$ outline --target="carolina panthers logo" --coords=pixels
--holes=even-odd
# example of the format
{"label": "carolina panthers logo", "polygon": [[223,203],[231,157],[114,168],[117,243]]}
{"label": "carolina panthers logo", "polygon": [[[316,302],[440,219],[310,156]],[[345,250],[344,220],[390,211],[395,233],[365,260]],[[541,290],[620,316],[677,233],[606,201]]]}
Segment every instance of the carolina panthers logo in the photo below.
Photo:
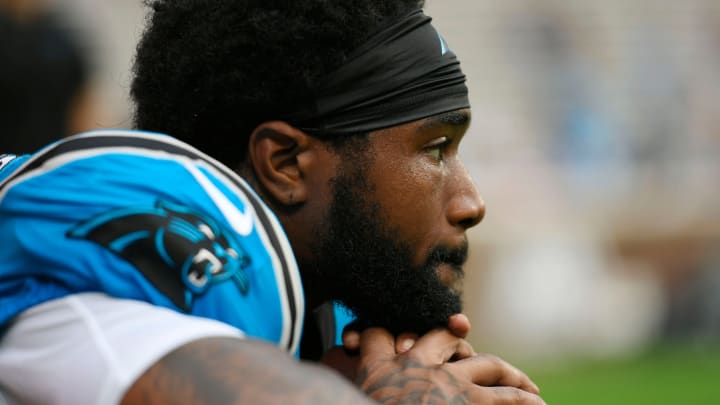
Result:
{"label": "carolina panthers logo", "polygon": [[187,311],[191,308],[194,296],[204,293],[213,284],[229,280],[235,284],[243,295],[247,294],[249,286],[245,269],[251,260],[240,247],[235,235],[207,216],[183,206],[159,200],[154,207],[124,208],[102,214],[81,223],[67,232],[68,237],[86,239],[99,244],[131,263],[154,285],[180,308]]}

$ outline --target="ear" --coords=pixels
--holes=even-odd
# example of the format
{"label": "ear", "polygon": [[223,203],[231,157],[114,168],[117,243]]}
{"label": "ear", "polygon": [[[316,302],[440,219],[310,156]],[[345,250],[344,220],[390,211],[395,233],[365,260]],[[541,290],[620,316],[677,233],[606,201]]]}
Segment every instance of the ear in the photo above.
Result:
{"label": "ear", "polygon": [[250,136],[248,154],[257,181],[267,196],[275,202],[288,207],[300,204],[306,201],[309,191],[305,176],[316,140],[300,130],[282,121],[269,121],[258,125]]}

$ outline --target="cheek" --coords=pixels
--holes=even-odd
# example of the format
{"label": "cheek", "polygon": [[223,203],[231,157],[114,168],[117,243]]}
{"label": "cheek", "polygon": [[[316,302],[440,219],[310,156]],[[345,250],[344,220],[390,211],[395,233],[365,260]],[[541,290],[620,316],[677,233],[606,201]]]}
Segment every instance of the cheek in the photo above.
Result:
{"label": "cheek", "polygon": [[392,171],[386,169],[384,177],[381,173],[376,189],[381,202],[382,210],[390,226],[396,229],[404,240],[412,248],[417,251],[417,258],[419,262],[424,261],[425,253],[433,246],[437,239],[436,235],[441,227],[443,215],[441,192],[442,179],[440,170],[436,167],[424,167],[420,165],[393,165]]}

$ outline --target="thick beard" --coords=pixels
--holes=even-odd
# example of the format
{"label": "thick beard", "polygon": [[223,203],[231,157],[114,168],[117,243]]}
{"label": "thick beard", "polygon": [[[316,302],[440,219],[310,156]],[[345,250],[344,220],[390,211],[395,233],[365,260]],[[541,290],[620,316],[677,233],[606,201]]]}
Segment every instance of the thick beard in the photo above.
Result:
{"label": "thick beard", "polygon": [[334,298],[353,312],[364,326],[376,326],[384,328],[393,333],[408,332],[423,334],[434,328],[446,326],[450,315],[461,312],[462,306],[458,285],[449,287],[442,284],[438,275],[437,266],[442,263],[449,265],[459,280],[462,276],[462,266],[467,256],[467,244],[454,250],[438,245],[429,254],[426,263],[419,267],[412,265],[413,251],[398,237],[398,233],[384,225],[378,204],[367,201],[367,196],[373,195],[366,183],[364,173],[338,175],[334,182],[334,198],[324,223],[317,231],[315,276],[320,278]]}

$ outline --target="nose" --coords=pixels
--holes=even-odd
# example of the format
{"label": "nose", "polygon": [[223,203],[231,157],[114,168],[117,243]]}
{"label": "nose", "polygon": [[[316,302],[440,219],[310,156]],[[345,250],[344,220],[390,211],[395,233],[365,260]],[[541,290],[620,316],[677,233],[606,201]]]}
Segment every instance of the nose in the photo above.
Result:
{"label": "nose", "polygon": [[463,164],[459,163],[451,187],[449,203],[447,207],[447,218],[450,223],[455,226],[461,227],[465,230],[470,228],[480,223],[485,214],[485,204],[469,173]]}

